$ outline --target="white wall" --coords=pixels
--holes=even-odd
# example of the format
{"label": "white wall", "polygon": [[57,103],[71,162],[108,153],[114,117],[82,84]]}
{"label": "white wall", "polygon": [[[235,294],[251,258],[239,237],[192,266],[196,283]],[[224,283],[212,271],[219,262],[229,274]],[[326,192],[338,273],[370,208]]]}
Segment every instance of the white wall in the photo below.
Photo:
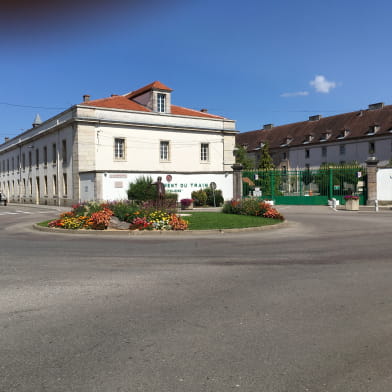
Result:
{"label": "white wall", "polygon": [[[223,137],[219,134],[204,132],[180,132],[171,130],[151,129],[141,129],[107,126],[100,126],[98,130],[100,136],[96,138],[96,158],[95,167],[98,171],[103,170],[114,171],[118,170],[159,171],[188,171],[192,172],[199,171],[221,171],[225,170],[223,163],[224,153]],[[125,160],[114,160],[114,138],[124,138],[126,147]],[[169,161],[160,161],[160,141],[169,141]],[[209,160],[205,162],[200,161],[200,150],[202,142],[209,144]],[[235,161],[232,152],[231,157],[227,153],[228,165],[232,165]],[[231,138],[234,144],[234,134]],[[230,137],[226,136],[226,140]]]}
{"label": "white wall", "polygon": [[166,174],[152,173],[104,173],[102,184],[103,191],[102,200],[118,200],[127,199],[127,190],[130,182],[135,182],[138,177],[145,176],[151,176],[155,182],[159,176],[161,176],[167,192],[174,192],[178,194],[178,200],[185,198],[190,198],[193,191],[208,187],[211,182],[215,182],[218,189],[222,190],[222,193],[225,200],[231,200],[233,196],[233,177],[232,173],[224,174],[171,174],[172,180],[169,182]]}
{"label": "white wall", "polygon": [[391,201],[392,199],[392,168],[380,168],[377,173],[377,199],[381,201]]}
{"label": "white wall", "polygon": [[[329,143],[314,145],[305,145],[291,148],[289,152],[290,167],[293,169],[297,168],[304,168],[306,164],[309,164],[310,168],[318,168],[322,162],[335,163],[339,163],[342,161],[349,163],[355,161],[363,164],[369,156],[369,142],[375,142],[375,156],[380,161],[380,165],[386,164],[392,157],[392,135],[378,138],[368,138],[364,140],[357,141],[353,140],[342,141],[338,143]],[[340,154],[340,145],[345,144],[345,154]],[[310,154],[309,158],[305,158],[305,150],[309,148]],[[327,151],[326,156],[322,156],[322,147],[326,147]]]}

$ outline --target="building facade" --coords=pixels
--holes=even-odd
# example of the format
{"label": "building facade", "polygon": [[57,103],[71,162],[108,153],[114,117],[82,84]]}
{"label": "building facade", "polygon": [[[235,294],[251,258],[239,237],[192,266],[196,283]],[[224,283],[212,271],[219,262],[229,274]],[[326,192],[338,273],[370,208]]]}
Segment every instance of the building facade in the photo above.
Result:
{"label": "building facade", "polygon": [[264,144],[268,143],[273,160],[276,167],[286,169],[302,169],[306,168],[315,169],[326,163],[342,164],[356,162],[363,164],[369,156],[376,156],[381,167],[388,164],[392,158],[392,105],[386,106],[382,103],[368,105],[368,109],[323,118],[319,115],[309,117],[308,121],[301,122],[274,127],[271,123],[259,130],[237,134],[236,143],[246,147],[248,154],[253,160],[256,168],[261,157],[261,149]]}
{"label": "building facade", "polygon": [[68,205],[81,201],[126,199],[128,186],[139,176],[151,176],[154,180],[161,176],[167,190],[178,193],[180,198],[191,197],[191,191],[206,187],[213,181],[222,192],[225,199],[231,199],[233,191],[233,174],[235,135],[235,121],[209,113],[205,110],[198,111],[174,105],[171,98],[172,90],[158,81],[125,95],[113,95],[107,98],[92,100],[86,94],[82,103],[74,106],[43,123],[36,121],[32,128],[0,145],[0,190],[11,202]]}

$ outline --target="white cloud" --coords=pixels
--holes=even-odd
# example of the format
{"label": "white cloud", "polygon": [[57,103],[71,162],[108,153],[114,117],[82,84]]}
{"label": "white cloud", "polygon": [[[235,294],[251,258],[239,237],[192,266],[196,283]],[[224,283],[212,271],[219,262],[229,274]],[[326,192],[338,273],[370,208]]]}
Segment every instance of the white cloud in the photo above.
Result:
{"label": "white cloud", "polygon": [[296,92],[286,92],[281,94],[281,97],[292,97],[301,96],[305,96],[309,95],[309,92],[307,91],[300,91]]}
{"label": "white cloud", "polygon": [[337,82],[329,81],[322,75],[316,75],[314,79],[315,80],[310,81],[310,85],[314,87],[316,91],[316,92],[323,93],[329,93],[331,89],[335,88],[337,84],[335,83]]}

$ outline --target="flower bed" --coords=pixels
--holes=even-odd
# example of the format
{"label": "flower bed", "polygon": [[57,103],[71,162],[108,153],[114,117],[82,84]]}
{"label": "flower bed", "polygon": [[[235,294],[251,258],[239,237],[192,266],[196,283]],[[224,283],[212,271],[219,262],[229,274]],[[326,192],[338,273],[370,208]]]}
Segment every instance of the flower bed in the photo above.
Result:
{"label": "flower bed", "polygon": [[284,217],[276,209],[271,206],[271,204],[263,201],[259,201],[255,199],[245,199],[240,201],[234,200],[225,204],[223,208],[224,213],[244,215],[255,216],[260,216],[266,218],[276,219],[280,220],[284,220]]}
{"label": "flower bed", "polygon": [[[199,219],[203,218],[202,222],[196,223],[199,213],[189,214],[194,216],[183,218],[174,212],[172,206],[163,206],[153,202],[144,203],[139,205],[128,201],[104,203],[82,203],[72,206],[72,210],[61,214],[59,218],[49,222],[46,226],[57,228],[76,230],[104,230],[111,227],[111,219],[114,228],[119,228],[111,217],[116,217],[121,223],[121,229],[137,230],[182,231],[189,228],[194,229],[194,224],[196,229],[246,227],[272,224],[272,220],[284,220],[283,216],[274,208],[270,204],[253,200],[246,200],[242,201],[232,201],[224,206],[223,212],[233,214],[230,222],[225,222],[228,214],[216,213],[207,213]],[[235,218],[234,214],[257,217],[261,222],[241,223],[239,217]]]}
{"label": "flower bed", "polygon": [[351,200],[359,200],[359,196],[355,195],[348,195],[344,196],[344,198],[346,201]]}
{"label": "flower bed", "polygon": [[186,230],[188,227],[188,223],[173,212],[173,206],[161,206],[160,210],[156,204],[150,202],[139,205],[128,202],[112,202],[110,203],[81,203],[72,206],[72,210],[61,214],[59,218],[48,223],[49,227],[68,229],[81,229],[104,230],[109,227],[112,215],[116,217],[121,221],[130,223],[129,230]]}

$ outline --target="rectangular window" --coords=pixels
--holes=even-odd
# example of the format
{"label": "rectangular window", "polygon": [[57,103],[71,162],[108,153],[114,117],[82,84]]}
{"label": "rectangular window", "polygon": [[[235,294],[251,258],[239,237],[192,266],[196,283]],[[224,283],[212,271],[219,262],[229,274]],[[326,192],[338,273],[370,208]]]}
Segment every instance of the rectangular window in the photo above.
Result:
{"label": "rectangular window", "polygon": [[11,170],[14,171],[15,169],[15,165],[14,167],[15,162],[14,161],[14,157],[12,157],[12,163]]}
{"label": "rectangular window", "polygon": [[38,200],[40,197],[40,178],[38,177],[36,177],[36,196]]}
{"label": "rectangular window", "polygon": [[375,154],[375,144],[374,142],[370,142],[369,145],[369,154]]}
{"label": "rectangular window", "polygon": [[157,111],[160,112],[165,112],[166,100],[166,95],[164,94],[157,94]]}
{"label": "rectangular window", "polygon": [[47,197],[48,191],[48,181],[47,176],[44,176],[44,195],[46,195]]}
{"label": "rectangular window", "polygon": [[160,144],[160,160],[163,161],[168,161],[169,159],[169,141],[161,141]]}
{"label": "rectangular window", "polygon": [[10,169],[9,160],[8,158],[7,160],[7,173],[9,174]]}
{"label": "rectangular window", "polygon": [[322,157],[326,157],[327,155],[327,147],[322,147],[322,155],[321,153]]}
{"label": "rectangular window", "polygon": [[125,158],[125,139],[123,138],[115,138],[114,143],[114,158],[118,160],[124,160]]}
{"label": "rectangular window", "polygon": [[26,181],[27,180],[23,179],[23,187],[22,192],[25,196],[26,194]]}
{"label": "rectangular window", "polygon": [[343,144],[339,146],[339,149],[340,155],[344,155],[346,151],[346,146]]}
{"label": "rectangular window", "polygon": [[25,153],[23,153],[22,156],[22,169],[25,170],[26,164]]}
{"label": "rectangular window", "polygon": [[63,196],[67,196],[67,190],[68,186],[67,181],[67,175],[65,172],[63,175]]}
{"label": "rectangular window", "polygon": [[47,167],[48,159],[47,148],[48,147],[44,146],[43,151],[43,159],[44,167]]}
{"label": "rectangular window", "polygon": [[67,145],[66,140],[62,140],[62,161],[63,163],[67,163]]}
{"label": "rectangular window", "polygon": [[36,149],[35,153],[36,157],[36,167],[38,170],[39,166],[39,149]]}
{"label": "rectangular window", "polygon": [[20,157],[21,156],[17,155],[17,169],[18,173],[20,169]]}
{"label": "rectangular window", "polygon": [[306,159],[310,157],[310,151],[311,150],[307,149],[305,151],[305,157]]}
{"label": "rectangular window", "polygon": [[52,148],[52,160],[53,164],[56,164],[57,162],[57,148],[56,143],[53,143]]}
{"label": "rectangular window", "polygon": [[32,153],[33,152],[29,151],[29,167],[30,171],[32,167]]}
{"label": "rectangular window", "polygon": [[200,157],[201,161],[208,161],[209,159],[209,144],[203,144],[205,143],[201,144],[201,148],[200,155],[201,153]]}
{"label": "rectangular window", "polygon": [[53,194],[56,198],[57,196],[57,176],[55,175],[53,175]]}
{"label": "rectangular window", "polygon": [[29,194],[32,195],[33,191],[33,189],[32,178],[29,178]]}

